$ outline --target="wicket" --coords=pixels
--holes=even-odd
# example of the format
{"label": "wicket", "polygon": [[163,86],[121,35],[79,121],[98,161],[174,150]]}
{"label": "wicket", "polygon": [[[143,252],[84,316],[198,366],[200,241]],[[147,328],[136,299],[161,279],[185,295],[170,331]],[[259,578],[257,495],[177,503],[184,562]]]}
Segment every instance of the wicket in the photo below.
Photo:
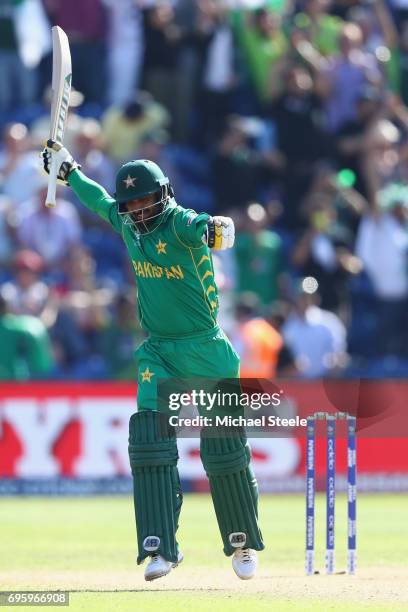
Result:
{"label": "wicket", "polygon": [[316,435],[316,420],[325,420],[327,424],[326,437],[327,476],[326,481],[326,573],[332,575],[335,571],[335,512],[336,490],[335,482],[336,474],[336,420],[346,420],[347,424],[347,559],[347,570],[348,574],[354,574],[356,569],[356,417],[340,412],[332,414],[317,412],[307,418],[306,469],[306,574],[311,575],[315,573],[315,504],[316,482],[315,459]]}

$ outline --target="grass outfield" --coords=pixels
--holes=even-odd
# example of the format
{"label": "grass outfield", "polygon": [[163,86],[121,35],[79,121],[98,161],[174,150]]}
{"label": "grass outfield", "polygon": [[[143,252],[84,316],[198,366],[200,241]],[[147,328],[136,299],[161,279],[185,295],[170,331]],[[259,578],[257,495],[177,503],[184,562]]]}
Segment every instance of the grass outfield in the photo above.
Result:
{"label": "grass outfield", "polygon": [[[202,495],[186,495],[179,538],[185,557],[183,564],[166,577],[151,583],[143,581],[143,568],[135,566],[135,533],[131,500],[127,498],[0,498],[0,590],[70,590],[71,594],[70,610],[103,611],[132,611],[152,609],[156,611],[221,611],[237,610],[316,611],[408,610],[408,495],[361,495],[358,499],[358,567],[356,576],[341,575],[304,577],[304,558],[305,502],[303,496],[262,496],[260,516],[267,549],[260,556],[260,566],[257,578],[248,582],[237,579],[228,560],[222,553],[214,513],[209,497]],[[337,499],[336,517],[337,523],[336,538],[338,570],[344,569],[346,540],[346,506],[344,496]],[[325,500],[321,495],[318,499],[317,522],[317,565],[323,566],[324,510]],[[19,610],[34,609],[19,606]]]}

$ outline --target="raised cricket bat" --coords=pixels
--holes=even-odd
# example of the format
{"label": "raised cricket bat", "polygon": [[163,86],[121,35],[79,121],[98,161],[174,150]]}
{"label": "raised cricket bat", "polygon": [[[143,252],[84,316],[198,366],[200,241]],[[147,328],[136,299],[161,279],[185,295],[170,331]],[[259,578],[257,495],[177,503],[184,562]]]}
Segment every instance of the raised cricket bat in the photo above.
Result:
{"label": "raised cricket bat", "polygon": [[[64,31],[58,25],[52,28],[53,54],[51,115],[49,138],[57,143],[62,144],[63,140],[67,115],[68,111],[72,77],[71,57],[68,38]],[[57,168],[52,157],[49,176],[46,203],[46,207],[55,207],[56,201]]]}

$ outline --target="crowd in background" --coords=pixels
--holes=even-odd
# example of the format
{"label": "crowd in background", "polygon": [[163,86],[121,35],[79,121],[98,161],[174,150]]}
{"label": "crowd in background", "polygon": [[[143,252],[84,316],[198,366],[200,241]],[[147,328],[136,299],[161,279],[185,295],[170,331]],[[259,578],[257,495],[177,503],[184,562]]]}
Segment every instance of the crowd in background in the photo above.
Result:
{"label": "crowd in background", "polygon": [[136,318],[134,277],[120,238],[78,202],[69,188],[61,188],[57,208],[45,208],[46,178],[39,173],[39,152],[48,136],[52,55],[50,25],[59,24],[68,34],[72,55],[74,88],[64,142],[86,174],[113,192],[115,175],[121,164],[133,158],[152,158],[168,173],[180,205],[234,217],[237,233],[235,249],[215,256],[216,278],[221,294],[220,320],[241,356],[243,376],[294,376],[310,378],[324,376],[408,377],[408,111],[408,0],[228,0],[86,0],[0,0],[0,379],[50,378],[59,379],[135,379],[133,350],[144,336]]}

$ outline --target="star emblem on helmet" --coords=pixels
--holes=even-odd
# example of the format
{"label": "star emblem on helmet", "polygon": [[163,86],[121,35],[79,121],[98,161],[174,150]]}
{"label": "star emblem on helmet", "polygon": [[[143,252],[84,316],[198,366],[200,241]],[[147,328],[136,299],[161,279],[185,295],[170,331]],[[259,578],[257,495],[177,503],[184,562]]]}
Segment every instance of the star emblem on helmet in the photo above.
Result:
{"label": "star emblem on helmet", "polygon": [[136,177],[132,177],[128,174],[126,178],[122,181],[125,183],[126,189],[136,186],[134,184],[137,179]]}

